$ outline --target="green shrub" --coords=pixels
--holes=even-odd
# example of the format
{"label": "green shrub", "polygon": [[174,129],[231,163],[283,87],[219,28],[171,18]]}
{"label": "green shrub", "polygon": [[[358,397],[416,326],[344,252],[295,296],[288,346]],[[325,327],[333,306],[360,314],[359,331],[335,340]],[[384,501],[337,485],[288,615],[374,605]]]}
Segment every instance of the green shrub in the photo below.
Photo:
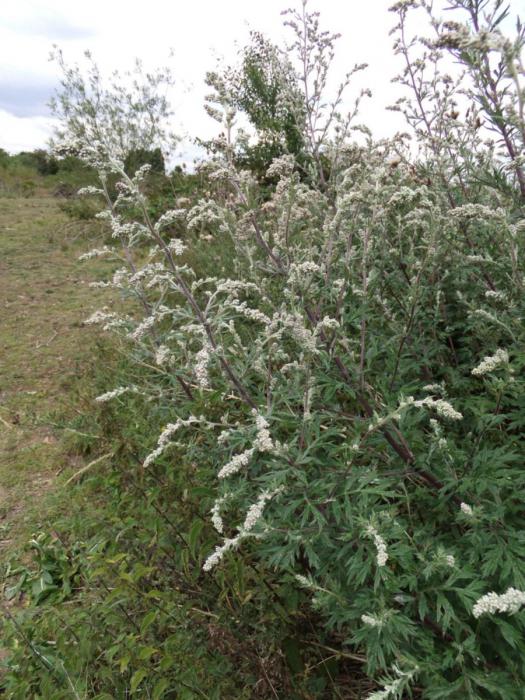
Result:
{"label": "green shrub", "polygon": [[160,148],[150,150],[144,149],[135,149],[129,153],[128,153],[124,162],[124,167],[127,173],[132,174],[136,172],[140,168],[145,165],[150,165],[151,172],[164,175],[165,171],[164,157]]}
{"label": "green shrub", "polygon": [[102,208],[101,204],[95,200],[80,196],[75,196],[63,198],[59,203],[59,208],[72,219],[77,220],[93,220]]}
{"label": "green shrub", "polygon": [[41,175],[53,175],[57,173],[59,169],[59,164],[56,158],[41,148],[30,152],[21,152],[14,157],[15,160],[21,164],[34,169]]}

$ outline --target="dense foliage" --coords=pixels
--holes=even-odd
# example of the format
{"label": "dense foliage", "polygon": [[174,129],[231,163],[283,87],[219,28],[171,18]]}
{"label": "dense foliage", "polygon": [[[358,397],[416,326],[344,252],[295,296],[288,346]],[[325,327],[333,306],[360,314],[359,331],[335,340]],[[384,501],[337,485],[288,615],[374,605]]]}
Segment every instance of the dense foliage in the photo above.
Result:
{"label": "dense foliage", "polygon": [[[366,697],[373,700],[404,697],[520,700],[524,685],[525,542],[523,538],[524,366],[524,178],[525,128],[521,25],[512,41],[500,32],[506,13],[500,0],[457,0],[453,21],[440,22],[427,1],[403,0],[395,5],[395,52],[406,60],[396,110],[404,112],[413,137],[377,141],[342,108],[350,73],[333,99],[325,94],[336,37],[321,30],[318,16],[305,6],[288,14],[294,75],[288,93],[284,82],[267,99],[279,100],[280,120],[269,122],[246,91],[233,99],[220,76],[215,76],[214,117],[223,108],[223,131],[200,170],[202,191],[153,217],[148,199],[148,167],[130,175],[112,138],[87,139],[64,118],[64,143],[100,173],[100,185],[86,192],[105,199],[111,241],[88,255],[109,255],[122,263],[112,279],[100,284],[119,291],[128,304],[126,314],[104,309],[88,320],[115,334],[127,356],[116,381],[96,397],[113,464],[103,482],[119,504],[83,552],[53,553],[50,596],[55,604],[80,587],[85,615],[96,619],[89,636],[77,639],[77,660],[57,664],[66,697],[124,697],[129,690],[145,697]],[[279,153],[264,173],[239,167],[234,110],[243,108],[264,144],[271,129],[282,130]],[[15,651],[6,687],[44,697],[55,680],[36,655],[25,661]],[[413,12],[429,12],[435,37],[417,41],[407,36],[407,17]],[[77,630],[63,630],[40,608],[36,633],[58,635],[61,652]],[[442,69],[444,56],[453,54],[467,69],[456,79]],[[292,117],[303,159],[288,142],[289,113]],[[251,72],[251,87],[264,96],[267,83]],[[229,659],[234,673],[221,674],[216,654]],[[40,560],[53,545],[44,539],[34,544]],[[113,197],[107,185],[109,174],[118,179]]]}
{"label": "dense foliage", "polygon": [[[206,108],[208,114],[222,124],[225,116],[224,109],[228,110],[227,131],[233,126],[232,120],[237,112],[242,114],[250,126],[256,130],[257,140],[251,140],[247,134],[237,132],[235,147],[232,155],[237,167],[247,169],[256,175],[260,184],[265,182],[268,168],[274,159],[287,153],[294,155],[296,164],[304,171],[309,159],[304,146],[303,128],[305,116],[303,100],[297,78],[285,53],[258,32],[252,32],[249,44],[240,52],[239,65],[223,68],[221,72],[209,72],[206,77],[206,83],[213,91],[208,97]],[[212,153],[216,152],[218,145],[214,140],[201,143]]]}

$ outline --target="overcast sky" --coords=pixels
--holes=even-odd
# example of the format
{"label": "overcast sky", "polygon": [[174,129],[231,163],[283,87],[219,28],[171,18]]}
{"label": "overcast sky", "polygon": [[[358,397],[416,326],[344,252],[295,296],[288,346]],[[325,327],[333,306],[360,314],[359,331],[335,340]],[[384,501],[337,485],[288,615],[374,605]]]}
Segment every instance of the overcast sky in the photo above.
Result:
{"label": "overcast sky", "polygon": [[[201,108],[206,89],[203,83],[204,72],[213,68],[218,56],[233,60],[237,46],[246,43],[250,29],[259,29],[277,42],[285,37],[280,12],[288,6],[300,4],[289,0],[149,0],[143,3],[130,0],[91,0],[84,2],[69,0],[0,0],[0,147],[12,152],[44,146],[52,128],[52,120],[46,104],[58,82],[57,67],[47,59],[54,44],[62,48],[67,63],[81,61],[84,50],[89,49],[104,71],[130,67],[134,57],[140,57],[148,67],[167,64],[170,50],[175,54],[169,61],[177,82],[172,98],[176,113],[175,131],[186,135],[186,152],[191,154],[190,137],[196,135],[208,137],[215,133],[215,125]],[[396,89],[390,82],[399,65],[392,55],[392,38],[388,34],[395,18],[388,10],[392,0],[310,0],[311,9],[321,9],[323,27],[343,34],[338,44],[337,64],[341,71],[357,62],[368,62],[370,67],[359,79],[356,90],[364,85],[372,89],[375,97],[362,108],[362,119],[380,136],[388,135],[401,126],[397,116],[384,108],[395,100]],[[525,10],[525,0],[512,0],[511,7],[516,12]]]}

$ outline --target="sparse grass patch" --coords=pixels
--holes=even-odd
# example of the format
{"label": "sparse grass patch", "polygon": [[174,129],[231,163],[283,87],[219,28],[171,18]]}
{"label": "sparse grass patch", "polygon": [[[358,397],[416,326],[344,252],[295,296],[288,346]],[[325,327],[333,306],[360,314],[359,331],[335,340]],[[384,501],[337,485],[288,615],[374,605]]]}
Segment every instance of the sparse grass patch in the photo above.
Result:
{"label": "sparse grass patch", "polygon": [[[50,416],[73,417],[77,409],[69,389],[85,369],[93,351],[94,335],[92,329],[82,327],[82,321],[100,301],[100,294],[93,296],[81,265],[76,259],[90,243],[83,238],[73,238],[66,218],[58,209],[55,201],[49,197],[31,199],[0,199],[0,295],[2,307],[2,321],[0,328],[0,479],[2,509],[9,522],[10,539],[29,532],[37,503],[41,510],[43,494],[53,487],[55,474],[63,469],[69,458],[64,448],[63,433],[50,423]],[[96,269],[103,274],[111,269],[111,264],[98,260]]]}

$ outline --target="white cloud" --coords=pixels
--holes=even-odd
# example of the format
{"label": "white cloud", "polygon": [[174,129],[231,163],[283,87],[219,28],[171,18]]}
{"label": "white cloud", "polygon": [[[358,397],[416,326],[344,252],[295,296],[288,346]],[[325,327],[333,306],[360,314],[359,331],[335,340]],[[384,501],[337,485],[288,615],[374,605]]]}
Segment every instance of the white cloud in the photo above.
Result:
{"label": "white cloud", "polygon": [[[32,146],[38,133],[44,145],[46,135],[41,85],[50,92],[59,79],[56,65],[49,63],[48,57],[54,42],[63,49],[66,62],[81,60],[84,50],[89,49],[104,71],[129,68],[134,57],[139,56],[149,68],[167,62],[170,49],[174,50],[174,59],[169,61],[178,82],[172,99],[177,116],[175,127],[180,132],[210,136],[214,128],[201,107],[206,90],[203,82],[205,72],[213,68],[217,55],[233,61],[237,47],[246,43],[250,29],[259,29],[280,43],[284,36],[280,12],[289,5],[298,5],[294,0],[266,0],[262,2],[248,2],[241,0],[171,0],[148,0],[147,4],[126,0],[91,0],[87,3],[74,3],[69,0],[20,0],[3,3],[0,24],[0,86],[18,81],[28,86],[27,95],[19,89],[18,115],[36,114],[33,127],[29,128],[27,117],[10,122],[12,130],[0,132],[0,146],[13,150],[23,144],[24,149]],[[402,125],[395,115],[383,108],[395,99],[396,89],[390,82],[400,66],[392,53],[392,38],[388,34],[395,18],[387,9],[393,0],[311,0],[311,8],[320,8],[323,27],[341,33],[336,65],[341,74],[355,63],[366,61],[371,67],[356,80],[356,89],[369,86],[375,94],[373,100],[363,106],[362,119],[379,135],[391,134]],[[12,113],[16,111],[16,105],[7,103],[5,95],[0,105]],[[17,90],[11,89],[11,98],[15,99]],[[23,134],[32,135],[25,144]],[[32,89],[35,105],[30,106]],[[517,8],[521,0],[513,0]]]}
{"label": "white cloud", "polygon": [[4,138],[0,144],[1,147],[10,152],[14,153],[25,150],[30,150],[45,147],[47,140],[53,129],[53,119],[44,117],[17,117],[0,108],[0,134],[7,135],[7,139]]}

